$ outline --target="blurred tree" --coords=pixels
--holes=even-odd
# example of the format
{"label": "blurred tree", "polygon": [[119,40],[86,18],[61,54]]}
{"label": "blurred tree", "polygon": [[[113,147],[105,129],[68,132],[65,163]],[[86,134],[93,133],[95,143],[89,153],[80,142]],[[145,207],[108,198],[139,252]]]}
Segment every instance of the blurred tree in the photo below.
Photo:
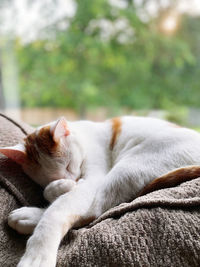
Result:
{"label": "blurred tree", "polygon": [[[160,30],[159,23],[164,14],[174,8],[174,1],[169,1],[169,6],[164,10],[158,6],[157,15],[153,17],[147,11],[144,18],[141,14],[141,10],[145,10],[146,1],[142,1],[140,6],[133,1],[125,1],[123,7],[114,6],[107,0],[76,0],[77,8],[75,15],[71,18],[64,18],[47,29],[49,34],[44,40],[39,39],[24,45],[20,40],[16,40],[16,48],[20,71],[20,82],[22,102],[23,106],[46,106],[69,107],[75,108],[84,116],[85,109],[91,106],[104,105],[111,107],[127,107],[132,109],[165,108],[175,105],[194,105],[199,106],[199,84],[198,84],[200,57],[199,45],[200,37],[199,29],[200,25],[200,18],[196,17],[183,16],[179,29],[174,35],[166,35]],[[67,25],[64,29],[60,29],[61,22]]]}

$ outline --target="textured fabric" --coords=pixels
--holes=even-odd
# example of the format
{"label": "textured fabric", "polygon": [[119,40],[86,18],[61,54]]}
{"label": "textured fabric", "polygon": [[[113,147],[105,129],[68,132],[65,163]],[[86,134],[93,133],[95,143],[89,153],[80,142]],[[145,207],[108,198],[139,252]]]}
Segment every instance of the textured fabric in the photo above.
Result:
{"label": "textured fabric", "polygon": [[[200,242],[199,238],[200,228],[200,178],[179,185],[174,188],[160,190],[134,200],[130,203],[124,203],[108,211],[95,221],[85,228],[74,229],[69,232],[62,242],[59,250],[57,267],[108,266],[130,266],[175,267],[179,266],[192,267],[200,266]],[[21,236],[7,226],[7,217],[10,211],[24,205],[37,206],[44,206],[45,202],[42,196],[41,188],[34,183],[24,174],[19,166],[2,156],[0,156],[0,266],[8,267],[16,265],[25,248],[26,236]],[[0,115],[0,145],[4,146],[11,145],[21,141],[24,137],[26,133],[32,130],[32,128],[22,123],[18,124]]]}

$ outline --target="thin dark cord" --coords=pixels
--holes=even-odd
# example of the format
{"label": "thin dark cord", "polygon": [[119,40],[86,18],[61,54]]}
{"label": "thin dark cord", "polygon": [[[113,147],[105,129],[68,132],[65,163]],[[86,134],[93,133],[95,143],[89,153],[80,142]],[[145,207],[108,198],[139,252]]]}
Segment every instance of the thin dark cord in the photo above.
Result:
{"label": "thin dark cord", "polygon": [[5,118],[14,124],[26,135],[28,134],[25,129],[21,126],[19,125],[21,124],[19,124],[12,119],[6,116],[5,114],[1,113],[0,112],[0,116]]}

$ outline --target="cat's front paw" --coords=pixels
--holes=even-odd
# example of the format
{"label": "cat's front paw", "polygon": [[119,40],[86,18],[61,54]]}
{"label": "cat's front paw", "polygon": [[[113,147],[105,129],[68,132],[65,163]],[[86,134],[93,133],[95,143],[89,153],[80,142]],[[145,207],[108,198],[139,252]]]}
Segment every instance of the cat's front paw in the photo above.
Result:
{"label": "cat's front paw", "polygon": [[44,196],[46,200],[47,200],[51,203],[52,202],[58,197],[63,194],[68,192],[71,191],[76,184],[76,182],[72,180],[68,179],[59,179],[61,180],[56,180],[52,182],[45,188],[44,192]]}
{"label": "cat's front paw", "polygon": [[21,234],[31,234],[38,223],[40,219],[44,212],[44,209],[31,207],[22,207],[11,212],[8,217],[8,225],[15,230]]}
{"label": "cat's front paw", "polygon": [[30,237],[27,243],[26,251],[25,253],[18,264],[17,267],[55,267],[56,265],[56,249],[53,247],[49,247],[50,242],[48,242],[40,236],[36,239],[35,236],[31,236],[33,237]]}
{"label": "cat's front paw", "polygon": [[21,259],[17,266],[18,267],[55,267],[56,265],[56,255],[54,259],[48,254],[44,255],[43,254],[39,252],[40,253],[35,253],[31,254],[29,253],[25,253],[23,257]]}

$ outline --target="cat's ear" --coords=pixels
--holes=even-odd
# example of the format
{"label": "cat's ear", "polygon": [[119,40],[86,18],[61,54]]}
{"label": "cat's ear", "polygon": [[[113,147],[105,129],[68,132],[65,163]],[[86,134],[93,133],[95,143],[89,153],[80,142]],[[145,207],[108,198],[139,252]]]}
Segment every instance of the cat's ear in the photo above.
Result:
{"label": "cat's ear", "polygon": [[17,145],[9,147],[1,147],[0,149],[0,153],[4,154],[6,156],[14,161],[19,164],[22,165],[25,163],[27,157],[26,155],[25,148],[23,144],[17,144]]}
{"label": "cat's ear", "polygon": [[51,130],[51,133],[55,142],[59,142],[59,140],[63,137],[65,137],[69,135],[70,133],[67,123],[66,119],[63,117],[61,117],[56,123]]}

